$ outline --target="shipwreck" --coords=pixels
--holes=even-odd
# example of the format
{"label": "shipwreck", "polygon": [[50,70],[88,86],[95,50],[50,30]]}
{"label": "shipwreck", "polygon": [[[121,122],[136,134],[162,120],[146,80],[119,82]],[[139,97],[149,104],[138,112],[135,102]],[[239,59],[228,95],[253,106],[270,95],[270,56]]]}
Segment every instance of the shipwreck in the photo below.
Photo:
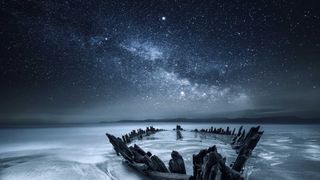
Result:
{"label": "shipwreck", "polygon": [[[157,129],[151,126],[144,130],[140,129],[131,131],[131,132],[120,137],[116,137],[110,134],[106,134],[116,153],[124,159],[125,164],[134,169],[138,172],[152,179],[173,179],[208,180],[240,180],[244,179],[242,174],[246,163],[264,132],[260,130],[260,126],[252,127],[247,134],[242,126],[238,129],[237,133],[235,127],[232,131],[228,126],[226,129],[220,128],[215,128],[211,127],[207,129],[197,130],[199,129],[191,130],[195,133],[213,134],[231,136],[232,138],[230,144],[237,154],[237,158],[232,164],[228,165],[226,163],[226,158],[221,155],[217,150],[216,146],[214,145],[205,149],[200,150],[198,154],[193,154],[193,174],[187,174],[183,157],[176,151],[172,151],[171,158],[167,167],[163,161],[158,156],[154,155],[150,152],[146,152],[136,144],[131,145],[134,140],[143,138],[164,130],[165,129]],[[181,131],[186,131],[178,124],[175,129],[178,140],[183,138]]]}

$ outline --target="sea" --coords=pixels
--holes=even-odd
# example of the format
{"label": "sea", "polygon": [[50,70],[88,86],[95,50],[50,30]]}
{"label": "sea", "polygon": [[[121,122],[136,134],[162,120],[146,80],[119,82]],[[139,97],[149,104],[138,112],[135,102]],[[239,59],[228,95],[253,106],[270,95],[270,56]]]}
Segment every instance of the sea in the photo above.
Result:
{"label": "sea", "polygon": [[[149,179],[126,166],[121,157],[117,156],[105,135],[107,133],[120,136],[134,129],[143,128],[150,125],[166,130],[133,142],[145,150],[160,157],[167,166],[172,150],[176,150],[183,156],[188,174],[192,174],[192,155],[197,153],[201,150],[216,145],[218,152],[227,159],[227,164],[231,164],[235,159],[237,155],[230,145],[230,137],[223,135],[208,135],[192,132],[191,130],[211,127],[220,128],[239,128],[241,124],[187,123],[179,123],[187,131],[182,131],[183,138],[177,140],[175,131],[176,123],[104,123],[99,124],[48,127],[38,127],[0,128],[0,180],[7,180],[85,180],[90,179],[101,180],[126,180]],[[314,180],[320,180],[320,125],[262,124],[261,129],[264,133],[246,165],[242,175],[248,180],[268,180],[272,179],[287,180],[299,180],[303,179]],[[244,127],[247,131],[256,124],[245,124]]]}

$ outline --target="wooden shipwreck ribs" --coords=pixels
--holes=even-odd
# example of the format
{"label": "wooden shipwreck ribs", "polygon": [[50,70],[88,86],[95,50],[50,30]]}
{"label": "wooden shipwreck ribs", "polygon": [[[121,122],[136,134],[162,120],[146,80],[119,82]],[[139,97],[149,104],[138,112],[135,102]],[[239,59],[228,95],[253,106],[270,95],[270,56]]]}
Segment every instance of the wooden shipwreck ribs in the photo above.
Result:
{"label": "wooden shipwreck ribs", "polygon": [[152,134],[156,134],[154,133],[161,131],[165,131],[162,129],[156,129],[152,126],[148,127],[147,126],[145,130],[141,129],[133,130],[129,133],[124,135],[122,135],[122,141],[125,143],[130,143],[134,140],[137,139],[141,140],[144,138],[142,137],[148,136]]}
{"label": "wooden shipwreck ribs", "polygon": [[[193,175],[187,175],[183,158],[177,151],[172,151],[171,155],[171,159],[169,162],[169,168],[167,168],[162,160],[158,156],[154,155],[150,152],[146,152],[136,144],[128,147],[127,144],[131,142],[135,139],[139,139],[145,136],[161,131],[160,129],[156,129],[151,126],[144,130],[133,131],[130,133],[118,138],[110,134],[106,134],[116,153],[124,158],[126,163],[133,168],[145,175],[153,179],[179,179],[202,180],[243,180],[242,171],[247,160],[260,139],[263,133],[259,131],[259,127],[252,127],[246,135],[242,125],[236,134],[235,129],[231,132],[229,127],[225,130],[221,128],[217,129],[212,127],[206,130],[202,129],[200,132],[205,133],[223,134],[233,136],[234,136],[230,146],[237,151],[238,155],[234,163],[229,166],[226,163],[226,159],[222,155],[218,153],[216,146],[201,150],[198,154],[193,155]],[[180,125],[175,130],[181,134],[182,129]],[[198,129],[194,131],[199,133]]]}
{"label": "wooden shipwreck ribs", "polygon": [[179,125],[176,125],[176,128],[172,130],[175,130],[176,132],[176,139],[178,140],[183,138],[182,133],[181,135],[181,131],[185,130]]}
{"label": "wooden shipwreck ribs", "polygon": [[[200,131],[197,129],[194,130],[194,132],[210,133],[212,134],[227,135],[232,135],[232,136],[236,135],[235,132],[236,129],[234,128],[232,132],[231,131],[229,127],[225,128],[227,129],[225,130],[222,128],[215,128],[211,127],[208,129],[201,129]],[[242,130],[242,125],[241,128]]]}

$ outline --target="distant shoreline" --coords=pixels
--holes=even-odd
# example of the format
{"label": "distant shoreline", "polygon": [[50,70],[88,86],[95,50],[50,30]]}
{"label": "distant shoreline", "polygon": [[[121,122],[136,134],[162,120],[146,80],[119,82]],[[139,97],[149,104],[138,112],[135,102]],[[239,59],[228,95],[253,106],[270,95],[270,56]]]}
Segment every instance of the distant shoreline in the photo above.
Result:
{"label": "distant shoreline", "polygon": [[[194,119],[183,118],[167,119],[156,119],[136,120],[124,120],[114,121],[117,122],[123,123],[142,122],[164,122],[168,123],[168,122],[189,123],[217,123],[222,124],[220,123],[233,124],[320,124],[320,118],[309,118],[289,117],[263,117],[259,118],[212,118],[200,119],[202,118]],[[111,122],[104,121],[99,122],[102,123],[109,123]]]}
{"label": "distant shoreline", "polygon": [[320,124],[320,118],[314,118],[310,119],[295,117],[265,117],[261,118],[233,118],[235,119],[227,118],[219,118],[197,119],[178,118],[172,119],[156,119],[134,120],[126,120],[110,121],[88,122],[69,123],[53,122],[46,123],[40,122],[31,122],[17,123],[19,122],[11,123],[0,123],[0,129],[3,128],[35,128],[40,127],[38,128],[55,127],[62,127],[85,126],[96,126],[104,124],[111,124],[124,123],[122,124],[131,123],[202,123],[225,124],[289,124],[293,125],[314,124]]}

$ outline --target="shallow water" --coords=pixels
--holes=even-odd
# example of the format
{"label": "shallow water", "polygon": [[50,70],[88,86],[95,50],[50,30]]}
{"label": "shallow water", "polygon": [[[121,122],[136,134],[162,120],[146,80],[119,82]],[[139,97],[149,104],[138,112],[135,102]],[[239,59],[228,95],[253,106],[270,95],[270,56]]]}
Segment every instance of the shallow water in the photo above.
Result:
{"label": "shallow water", "polygon": [[[91,126],[71,127],[41,128],[0,129],[0,179],[84,179],[145,179],[122,163],[121,158],[116,155],[108,141],[105,135],[106,132],[119,136],[132,130],[151,125],[157,128],[162,128],[170,130],[174,128],[176,124],[170,123],[137,123],[133,124],[126,123],[108,124]],[[303,179],[316,180],[320,179],[320,133],[318,125],[263,125],[262,128],[265,132],[260,141],[246,165],[246,169],[244,173],[246,179]],[[227,158],[228,165],[235,159],[236,155],[228,143],[230,138],[223,136],[206,136],[186,131],[182,132],[183,140],[176,140],[176,133],[173,131],[163,131],[135,143],[139,145],[144,149],[149,151],[158,156],[167,164],[170,158],[170,154],[172,150],[176,150],[182,154],[185,161],[188,174],[192,174],[192,154],[198,153],[201,149],[216,145],[220,153]],[[189,130],[197,128],[207,128],[211,126],[227,128],[227,126],[239,128],[239,125],[213,124],[197,124],[193,123],[183,124],[182,122],[182,127]],[[245,127],[249,130],[250,125]]]}

